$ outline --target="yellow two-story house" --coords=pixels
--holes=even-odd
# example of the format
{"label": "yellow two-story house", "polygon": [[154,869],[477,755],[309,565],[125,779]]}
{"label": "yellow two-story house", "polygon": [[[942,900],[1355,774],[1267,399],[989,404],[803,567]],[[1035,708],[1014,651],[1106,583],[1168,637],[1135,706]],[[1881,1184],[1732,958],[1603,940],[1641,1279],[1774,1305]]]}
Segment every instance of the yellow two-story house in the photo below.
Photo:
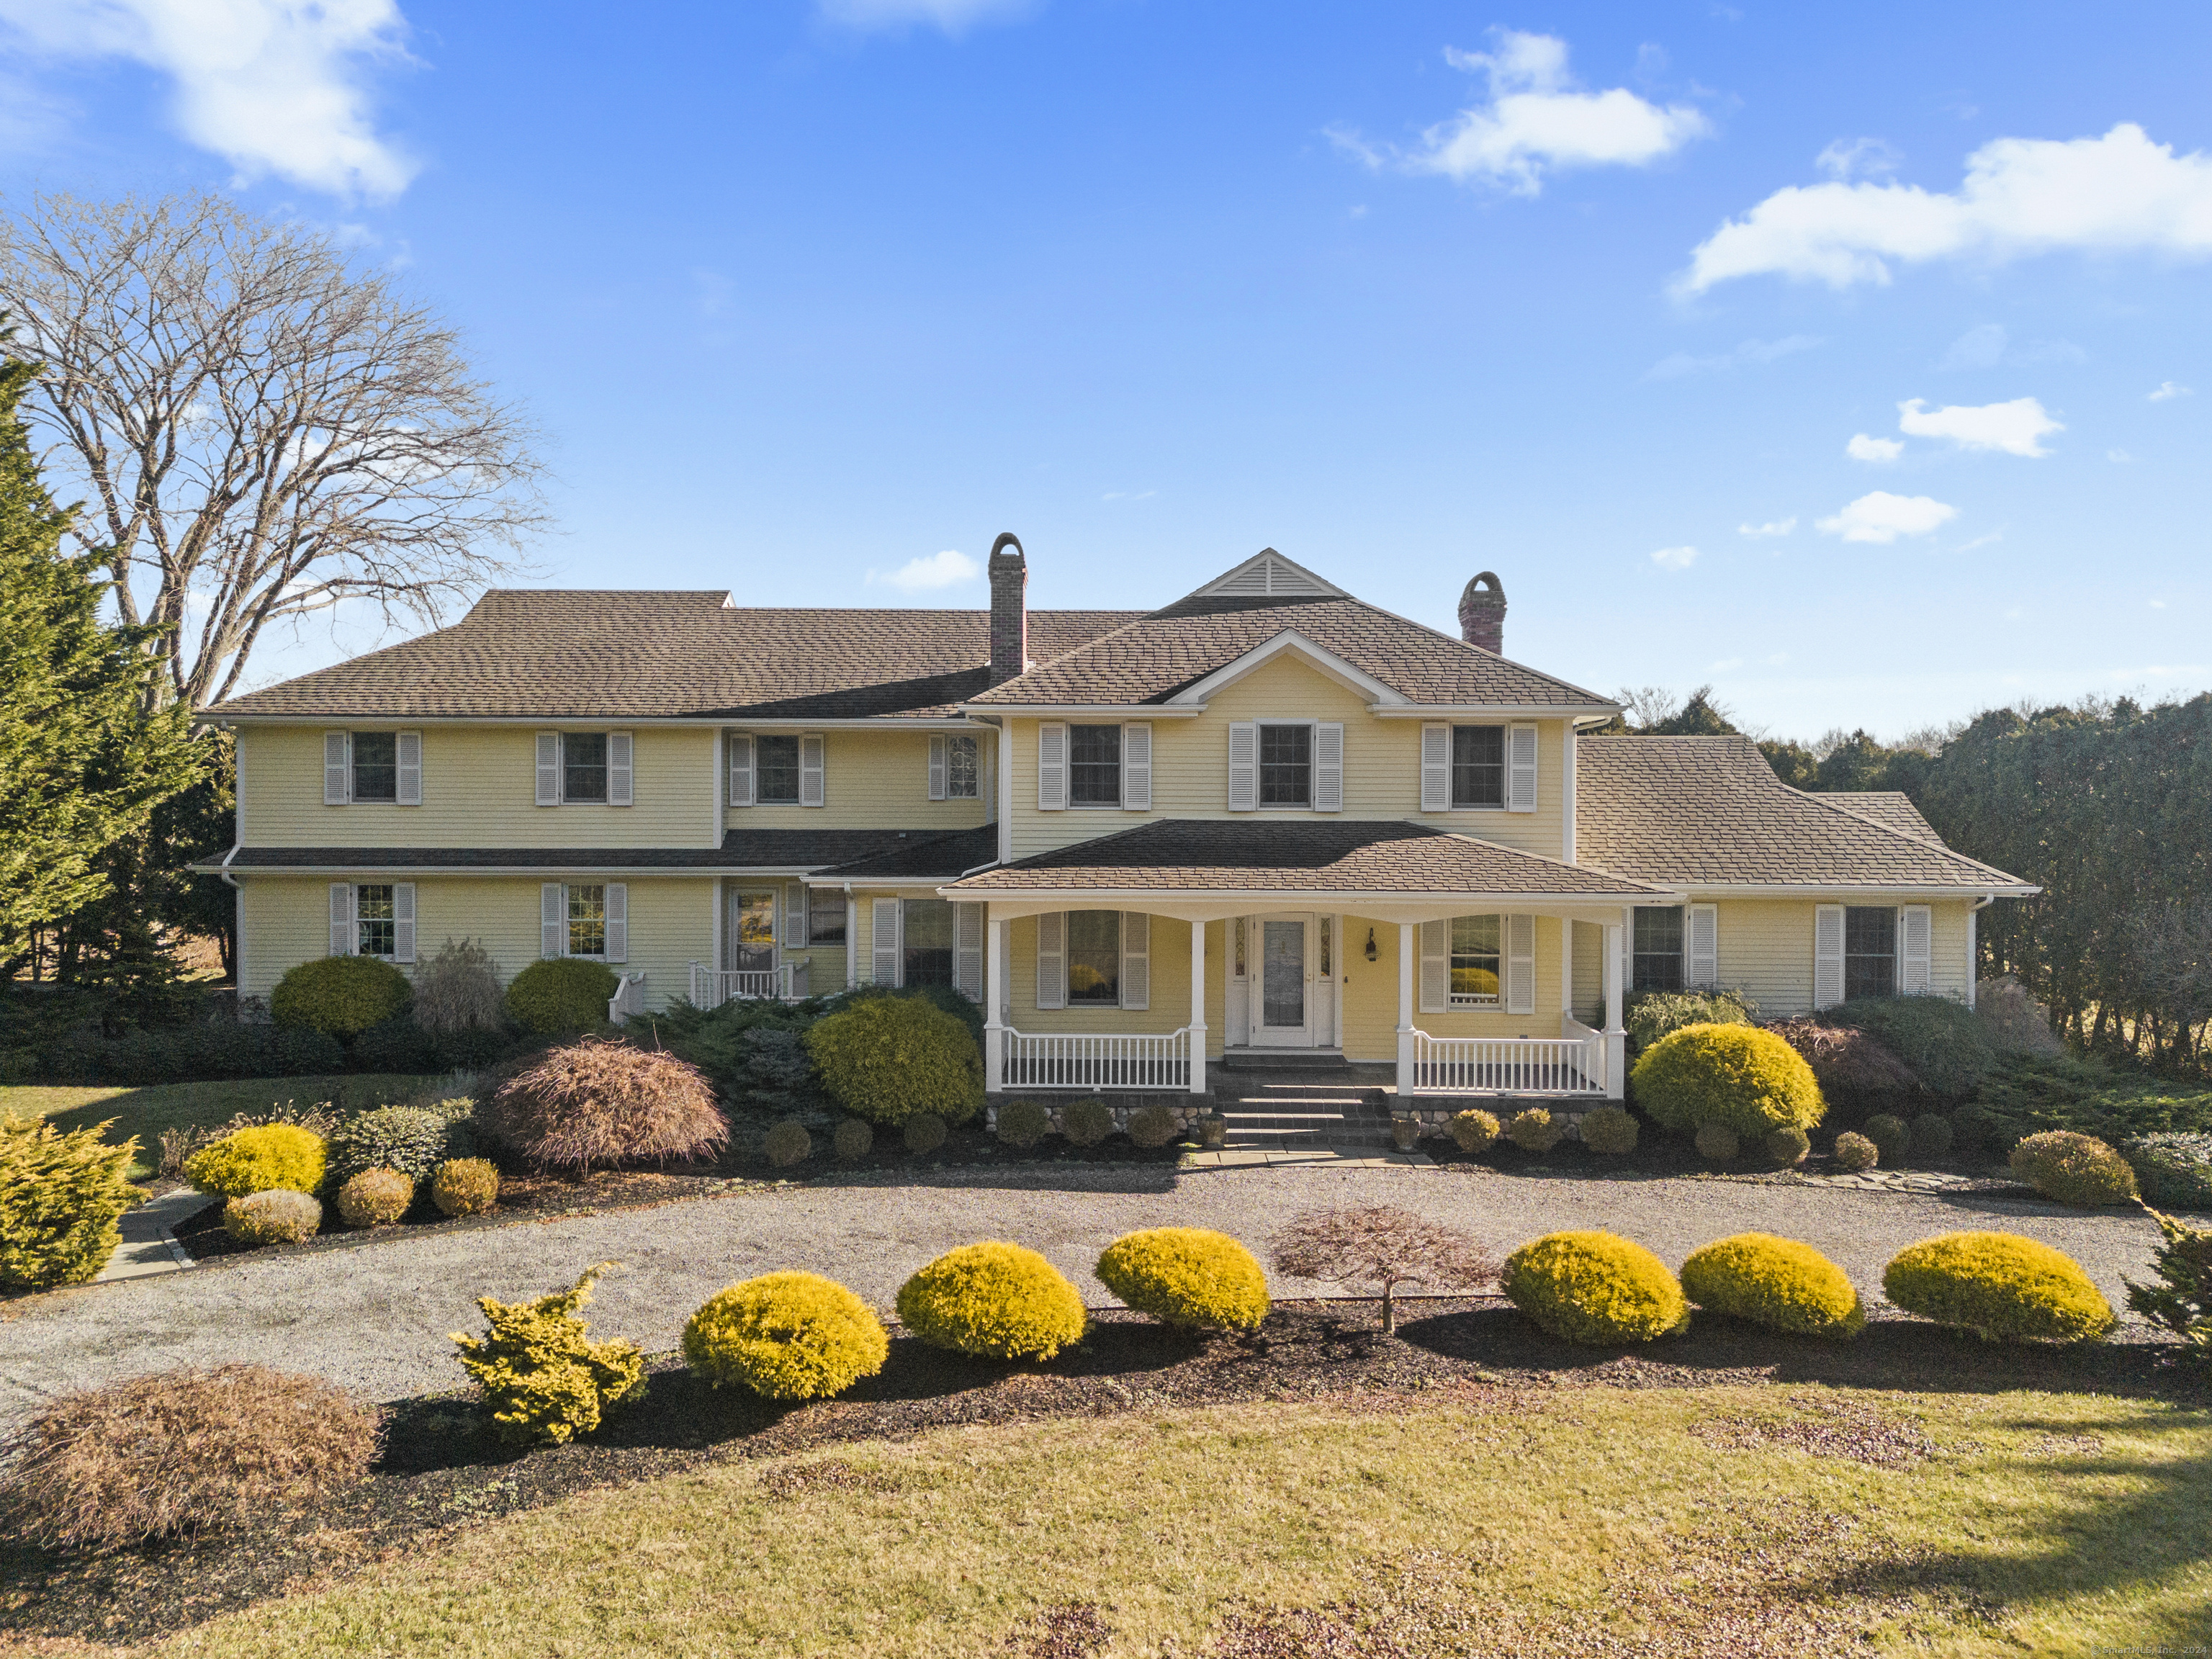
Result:
{"label": "yellow two-story house", "polygon": [[480,941],[509,973],[535,957],[586,956],[623,975],[614,1012],[885,984],[947,983],[983,1004],[989,1089],[1206,1092],[1208,1066],[1226,1055],[1298,1053],[1394,1066],[1401,1112],[1492,1092],[1589,1103],[1621,1094],[1623,996],[1638,989],[1740,987],[1778,1014],[1890,992],[1973,997],[1975,912],[2033,887],[1948,848],[1901,794],[1808,794],[1782,785],[1747,738],[1592,738],[1619,705],[1503,654],[1504,593],[1487,572],[1467,586],[1456,639],[1368,605],[1270,549],[1154,611],[1029,611],[1023,549],[1005,535],[989,558],[990,611],[744,608],[721,592],[490,592],[457,625],[216,707],[239,741],[237,843],[216,867],[238,888],[240,993],[265,997],[288,967],[320,953],[374,953],[406,968],[449,939]]}

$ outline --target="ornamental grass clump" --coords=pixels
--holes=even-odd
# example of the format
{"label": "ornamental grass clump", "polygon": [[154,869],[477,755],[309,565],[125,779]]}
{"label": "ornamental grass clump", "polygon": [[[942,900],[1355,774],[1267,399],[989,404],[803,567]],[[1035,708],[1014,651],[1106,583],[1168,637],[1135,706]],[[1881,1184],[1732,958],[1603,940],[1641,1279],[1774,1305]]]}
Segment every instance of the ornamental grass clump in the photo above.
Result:
{"label": "ornamental grass clump", "polygon": [[307,1128],[286,1122],[239,1129],[196,1152],[185,1162],[184,1176],[193,1187],[213,1196],[238,1197],[261,1191],[284,1188],[313,1194],[322,1187],[327,1170],[327,1146],[323,1138]]}
{"label": "ornamental grass clump", "polygon": [[1462,1151],[1470,1154],[1479,1154],[1495,1145],[1501,1133],[1500,1125],[1495,1115],[1482,1109],[1468,1109],[1456,1113],[1449,1121],[1448,1127],[1452,1138]]}
{"label": "ornamental grass clump", "polygon": [[1894,1305],[1938,1322],[1967,1329],[1989,1340],[2063,1342],[2101,1338],[2116,1322],[2111,1306],[2089,1277],[2069,1257],[2037,1241],[2018,1236],[1984,1231],[1960,1231],[1920,1242],[1899,1252],[1884,1268],[1883,1291]]}
{"label": "ornamental grass clump", "polygon": [[1504,1128],[1504,1135],[1522,1151],[1537,1155],[1547,1153],[1556,1145],[1563,1132],[1546,1108],[1529,1108],[1516,1113]]}
{"label": "ornamental grass clump", "polygon": [[2138,1184],[2133,1169],[2117,1150],[2094,1137],[2066,1131],[2051,1131],[2026,1137],[2014,1147],[2009,1162],[2012,1171],[2046,1196],[2072,1206],[2085,1208],[2131,1202],[2138,1198]]}
{"label": "ornamental grass clump", "polygon": [[932,1113],[951,1123],[965,1121],[982,1109],[984,1097],[981,1054],[967,1023],[918,996],[875,996],[863,999],[814,1023],[803,1039],[828,1094],[848,1109],[878,1124],[897,1127],[919,1113]]}
{"label": "ornamental grass clump", "polygon": [[450,1159],[438,1167],[431,1181],[431,1196],[437,1208],[446,1216],[457,1218],[489,1212],[495,1207],[501,1186],[498,1168],[487,1159],[471,1158]]}
{"label": "ornamental grass clump", "polygon": [[609,1411],[644,1394],[646,1383],[643,1357],[636,1344],[621,1339],[593,1343],[577,1310],[590,1302],[592,1284],[615,1262],[603,1261],[586,1270],[570,1290],[524,1304],[503,1304],[488,1297],[477,1299],[490,1328],[483,1338],[453,1333],[462,1364],[478,1385],[501,1438],[514,1443],[561,1444],[598,1428]]}
{"label": "ornamental grass clump", "polygon": [[119,1218],[144,1195],[125,1178],[138,1146],[135,1137],[117,1146],[100,1139],[112,1122],[63,1133],[41,1119],[0,1118],[0,1290],[25,1291],[91,1281],[106,1264],[121,1242]]}
{"label": "ornamental grass clump", "polygon": [[273,1022],[279,1027],[305,1027],[342,1040],[349,1039],[404,1012],[413,994],[406,975],[389,962],[366,955],[313,957],[286,970],[271,994],[269,1010]]}
{"label": "ornamental grass clump", "polygon": [[441,1036],[476,1030],[497,1031],[506,1025],[506,1005],[497,963],[483,946],[471,940],[453,941],[449,937],[437,952],[417,966],[413,981],[413,1018],[422,1030]]}
{"label": "ornamental grass clump", "polygon": [[1461,1230],[1431,1221],[1395,1206],[1371,1206],[1310,1211],[1292,1218],[1271,1242],[1274,1269],[1279,1274],[1371,1290],[1381,1295],[1383,1332],[1395,1332],[1395,1295],[1400,1286],[1417,1283],[1436,1291],[1475,1291],[1496,1280],[1497,1261],[1477,1238]]}
{"label": "ornamental grass clump", "polygon": [[1690,1309],[1676,1279],[1649,1249],[1610,1232],[1591,1231],[1553,1232],[1521,1247],[1506,1259],[1501,1286],[1514,1305],[1548,1334],[1577,1343],[1601,1346],[1646,1341],[1687,1328]]}
{"label": "ornamental grass clump", "polygon": [[323,1205],[313,1196],[287,1189],[274,1189],[227,1200],[222,1215],[225,1233],[243,1243],[253,1246],[301,1243],[318,1233],[323,1218]]}
{"label": "ornamental grass clump", "polygon": [[1742,1137],[1761,1138],[1772,1128],[1787,1124],[1809,1130],[1821,1121],[1826,1105],[1811,1067],[1787,1042],[1774,1034],[1747,1024],[1706,1024],[1683,1026],[1643,1052],[1630,1074],[1637,1101],[1654,1120],[1677,1133],[1690,1134],[1707,1124],[1719,1124]]}
{"label": "ornamental grass clump", "polygon": [[361,1171],[347,1180],[338,1190],[336,1201],[340,1218],[349,1227],[370,1228],[398,1223],[412,1205],[416,1184],[410,1177],[394,1170],[374,1169]]}
{"label": "ornamental grass clump", "polygon": [[1048,1359],[1082,1337],[1088,1321],[1079,1293],[1041,1254],[1010,1243],[989,1240],[954,1249],[933,1261],[905,1281],[896,1301],[898,1316],[907,1329],[930,1346],[991,1358]]}
{"label": "ornamental grass clump", "polygon": [[380,1434],[378,1409],[320,1379],[240,1363],[213,1369],[161,1371],[58,1397],[0,1442],[0,1516],[18,1536],[46,1547],[106,1547],[234,1529],[265,1520],[273,1509],[307,1502],[368,1474]]}
{"label": "ornamental grass clump", "polygon": [[796,1119],[785,1119],[770,1127],[763,1138],[763,1150],[769,1163],[778,1168],[790,1167],[805,1160],[812,1152],[811,1136],[804,1124]]}
{"label": "ornamental grass clump", "polygon": [[703,1304],[686,1324],[681,1346],[690,1369],[714,1387],[739,1386],[770,1400],[794,1401],[829,1397],[881,1370],[889,1352],[888,1335],[872,1310],[854,1292],[833,1280],[809,1273],[783,1270],[727,1286]]}
{"label": "ornamental grass clump", "polygon": [[1680,1283],[1689,1300],[1699,1307],[1793,1334],[1847,1339],[1858,1334],[1867,1321],[1856,1291],[1844,1271],[1809,1245],[1765,1233],[1747,1232],[1714,1242],[1691,1254],[1681,1270]]}
{"label": "ornamental grass clump", "polygon": [[1212,1230],[1164,1226],[1132,1232],[1115,1240],[1099,1257],[1095,1271],[1101,1282],[1128,1307],[1168,1325],[1190,1328],[1252,1330],[1264,1321],[1271,1306],[1265,1273],[1250,1251],[1231,1237]]}
{"label": "ornamental grass clump", "polygon": [[1880,1153],[1875,1143],[1863,1135],[1854,1132],[1846,1132],[1837,1136],[1832,1147],[1833,1159],[1838,1168],[1847,1173],[1861,1173],[1875,1168],[1880,1162]]}
{"label": "ornamental grass clump", "polygon": [[1087,1147],[1099,1144],[1113,1133],[1115,1127],[1113,1109],[1105,1101],[1093,1097],[1077,1101],[1061,1108],[1061,1133],[1074,1146]]}
{"label": "ornamental grass clump", "polygon": [[1639,1137],[1639,1127],[1634,1117],[1622,1107],[1607,1105],[1586,1113],[1580,1121],[1580,1135],[1584,1144],[1595,1154],[1607,1157],[1623,1157],[1635,1151]]}
{"label": "ornamental grass clump", "polygon": [[615,1041],[590,1040],[549,1051],[501,1085],[480,1115],[492,1133],[540,1167],[576,1170],[627,1161],[702,1158],[718,1154],[728,1141],[728,1126],[703,1075],[696,1067],[665,1052],[644,1050]]}
{"label": "ornamental grass clump", "polygon": [[1003,1103],[996,1110],[994,1128],[999,1139],[1022,1151],[1036,1146],[1050,1130],[1049,1112],[1042,1103],[1030,1097],[1017,1097]]}

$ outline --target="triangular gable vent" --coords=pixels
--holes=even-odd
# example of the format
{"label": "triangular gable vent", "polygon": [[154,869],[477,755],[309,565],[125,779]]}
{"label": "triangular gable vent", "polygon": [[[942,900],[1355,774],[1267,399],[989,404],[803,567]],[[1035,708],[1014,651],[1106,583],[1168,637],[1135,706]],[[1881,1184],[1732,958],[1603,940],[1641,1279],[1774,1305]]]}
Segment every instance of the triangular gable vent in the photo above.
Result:
{"label": "triangular gable vent", "polygon": [[1198,590],[1200,595],[1296,597],[1346,597],[1343,591],[1327,582],[1269,548]]}

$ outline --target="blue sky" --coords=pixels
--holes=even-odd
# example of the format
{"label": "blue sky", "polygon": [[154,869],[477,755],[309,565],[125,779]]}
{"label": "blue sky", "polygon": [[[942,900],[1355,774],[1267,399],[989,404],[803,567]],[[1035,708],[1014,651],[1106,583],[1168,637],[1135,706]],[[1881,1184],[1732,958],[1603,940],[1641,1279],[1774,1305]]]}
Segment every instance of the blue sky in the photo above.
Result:
{"label": "blue sky", "polygon": [[[1592,687],[1711,683],[1747,721],[1786,735],[1863,724],[1888,736],[2002,702],[2212,686],[2205,453],[2212,395],[2212,12],[2191,7],[1650,5],[1186,7],[1133,0],[797,0],[629,9],[388,0],[0,0],[0,192],[229,189],[252,207],[337,229],[462,327],[484,373],[544,428],[559,530],[535,550],[542,579],[568,586],[728,586],[757,604],[981,604],[973,568],[1003,528],[1023,537],[1037,606],[1150,606],[1270,544],[1368,599],[1448,629],[1466,578],[1494,568],[1508,592],[1507,653]],[[374,642],[356,617],[258,656],[261,681]]]}

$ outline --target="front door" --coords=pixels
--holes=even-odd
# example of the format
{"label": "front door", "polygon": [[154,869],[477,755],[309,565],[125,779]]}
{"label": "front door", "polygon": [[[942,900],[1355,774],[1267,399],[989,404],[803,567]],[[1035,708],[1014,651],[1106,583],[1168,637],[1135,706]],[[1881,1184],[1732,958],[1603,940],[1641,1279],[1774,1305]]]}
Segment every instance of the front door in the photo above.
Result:
{"label": "front door", "polygon": [[1255,921],[1259,947],[1252,1038],[1255,1046],[1307,1047],[1313,1046],[1314,986],[1311,915],[1261,916]]}
{"label": "front door", "polygon": [[726,886],[727,906],[723,967],[730,971],[767,972],[776,967],[776,890],[770,886],[747,887],[732,882]]}

